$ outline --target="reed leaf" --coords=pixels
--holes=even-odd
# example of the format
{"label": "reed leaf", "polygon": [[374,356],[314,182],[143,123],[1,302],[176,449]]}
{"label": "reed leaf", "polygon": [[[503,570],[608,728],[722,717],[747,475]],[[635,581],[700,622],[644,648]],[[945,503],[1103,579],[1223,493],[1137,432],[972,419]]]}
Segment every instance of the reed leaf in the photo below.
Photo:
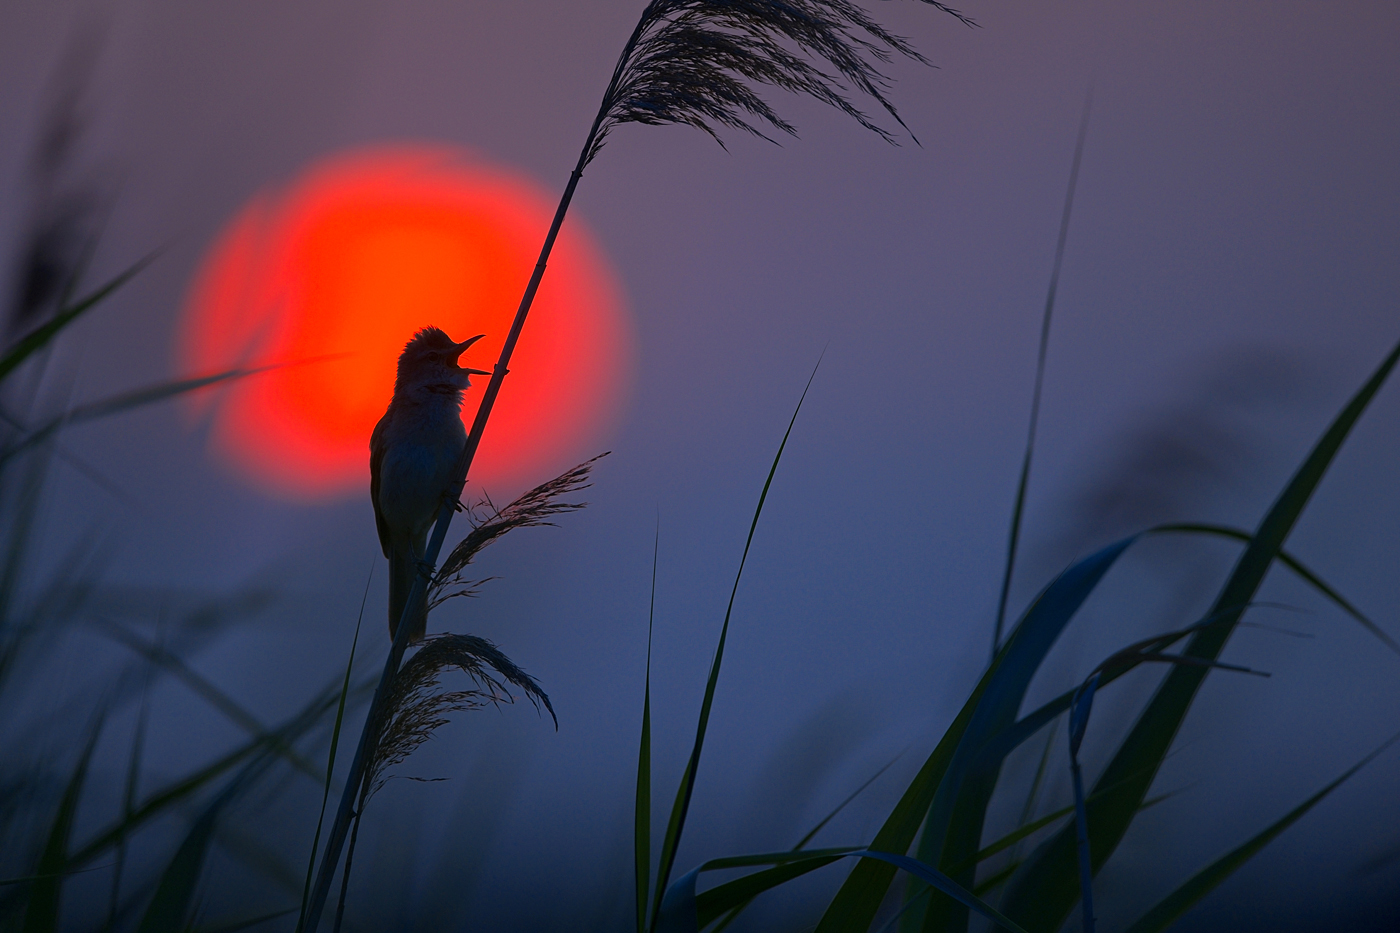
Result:
{"label": "reed leaf", "polygon": [[[1144,640],[1114,655],[1100,665],[1076,690],[1070,709],[1069,752],[1074,804],[1076,841],[1081,895],[1083,933],[1094,933],[1096,921],[1092,896],[1092,870],[1087,820],[1087,812],[1081,769],[1078,756],[1086,732],[1094,698],[1106,670],[1113,668],[1128,668],[1140,663],[1153,661],[1191,666],[1217,668],[1269,677],[1267,673],[1255,671],[1245,667],[1188,656],[1165,655],[1156,649],[1168,638],[1175,642],[1186,633],[1171,633],[1170,636]],[[1203,623],[1198,629],[1214,623]]]}
{"label": "reed leaf", "polygon": [[161,874],[154,893],[136,933],[182,933],[191,926],[190,910],[218,820],[224,810],[276,761],[276,756],[265,749],[254,757],[202,811],[191,826],[181,844]]}
{"label": "reed leaf", "polygon": [[[1029,684],[1055,640],[1111,567],[1140,536],[1131,536],[1107,547],[1073,565],[1043,591],[1016,626],[988,672],[992,680],[961,741],[933,801],[918,849],[919,860],[946,870],[965,862],[980,849],[986,809],[997,783],[1001,762],[987,763],[981,749],[990,738],[1013,724]],[[930,897],[923,923],[924,931],[963,930],[967,923],[967,907],[953,898]],[[970,889],[976,881],[970,868],[952,876],[963,886]]]}
{"label": "reed leaf", "polygon": [[[1276,559],[1335,604],[1395,653],[1400,655],[1400,644],[1338,592],[1286,550],[1280,548]],[[1253,540],[1253,535],[1241,529],[1207,523],[1180,523],[1156,526],[1150,533],[1170,533],[1175,532],[1218,536],[1248,544]]]}
{"label": "reed leaf", "polygon": [[185,683],[188,687],[231,721],[250,734],[268,742],[298,770],[320,784],[325,778],[324,773],[278,737],[277,732],[268,730],[257,718],[215,684],[193,669],[180,657],[157,643],[149,641],[117,623],[99,622],[97,626],[100,632],[144,657],[149,662],[163,669]]}
{"label": "reed leaf", "polygon": [[[1208,616],[1221,621],[1193,634],[1182,655],[1214,662],[1257,591],[1293,527],[1349,433],[1390,374],[1400,356],[1399,343],[1339,413],[1268,511],[1215,601]],[[1096,787],[1119,786],[1090,805],[1089,837],[1095,871],[1108,859],[1131,824],[1209,668],[1174,665],[1098,780]],[[1066,830],[1061,830],[1032,854],[1013,879],[1003,904],[1010,916],[1021,918],[1032,930],[1051,933],[1064,923],[1079,897],[1074,841]]]}
{"label": "reed leaf", "polygon": [[298,909],[298,921],[296,929],[300,933],[305,921],[305,915],[327,807],[346,704],[362,620],[374,568],[372,563],[365,588],[338,701],[327,760],[322,801],[307,867],[300,905]]}
{"label": "reed leaf", "polygon": [[[658,933],[698,933],[697,899],[695,889],[699,876],[702,872],[760,865],[783,865],[805,861],[813,861],[828,864],[837,859],[851,857],[881,861],[906,872],[980,913],[1004,929],[1017,933],[1026,933],[1022,928],[953,880],[927,865],[908,856],[862,849],[817,849],[806,853],[788,852],[714,859],[699,866],[675,882],[667,891],[659,913]],[[742,889],[734,889],[746,896]]]}
{"label": "reed leaf", "polygon": [[644,704],[639,745],[634,807],[634,875],[637,933],[644,933],[647,927],[650,881],[651,755],[650,666],[652,647],[656,583],[659,552],[659,515],[658,517],[654,548],[649,611],[647,649],[644,683]]}
{"label": "reed leaf", "polygon": [[102,730],[102,721],[99,717],[89,728],[87,741],[68,780],[48,832],[46,842],[34,872],[36,878],[30,890],[23,923],[23,933],[51,933],[58,929],[61,891],[64,878],[71,868],[68,851],[76,811],[81,798],[92,755]]}
{"label": "reed leaf", "polygon": [[767,497],[790,435],[821,362],[820,357],[803,390],[771,465],[756,506],[728,603],[718,642],[707,681],[696,730],[695,740],[678,788],[669,819],[659,859],[652,925],[654,930],[662,909],[662,904],[683,832],[701,757],[736,596],[746,562]]}
{"label": "reed leaf", "polygon": [[[758,894],[784,883],[792,878],[822,866],[813,864],[794,875],[785,874],[792,866],[784,865],[748,876],[744,880],[753,879],[754,892],[744,900],[728,910],[728,915],[714,930],[718,933],[733,922]],[[897,761],[898,757],[890,760],[828,813],[810,830],[799,841],[793,848],[792,852],[800,852],[822,829]],[[697,913],[700,918],[707,916],[706,897],[718,888],[698,896]],[[771,878],[760,878],[772,872]]]}
{"label": "reed leaf", "polygon": [[29,356],[46,346],[64,329],[108,297],[151,263],[157,256],[153,253],[136,262],[90,294],[73,304],[62,309],[48,321],[25,334],[0,359],[0,382],[4,379]]}
{"label": "reed leaf", "polygon": [[1126,933],[1157,933],[1168,928],[1196,903],[1226,879],[1270,842],[1309,811],[1313,807],[1397,740],[1400,734],[1392,737],[1318,792],[1262,831],[1200,871],[1158,903],[1128,928]]}
{"label": "reed leaf", "polygon": [[236,766],[261,752],[292,741],[309,731],[334,706],[338,692],[333,685],[321,691],[299,711],[269,733],[254,738],[201,769],[171,782],[152,793],[130,813],[98,832],[69,859],[69,865],[82,866],[153,820],[170,812]]}
{"label": "reed leaf", "polygon": [[1061,272],[1080,167],[1089,125],[1092,103],[1092,85],[1086,95],[1070,171],[1050,280],[1042,316],[1036,369],[1026,443],[1013,508],[1002,581],[995,618],[991,654],[994,659],[1000,645],[1015,566],[1026,498],[1034,452],[1054,306]]}
{"label": "reed leaf", "polygon": [[[1089,556],[1065,571],[1036,598],[906,790],[870,844],[870,849],[888,852],[907,852],[939,793],[953,795],[963,773],[972,769],[989,734],[996,735],[998,722],[1015,713],[1031,677],[1063,627],[1119,556],[1138,538],[1134,535]],[[896,873],[893,865],[864,861],[855,866],[820,920],[816,933],[830,933],[870,927]],[[979,850],[975,839],[971,848],[948,862],[956,865]],[[955,757],[959,757],[958,774],[948,774]],[[977,733],[970,734],[974,720]]]}

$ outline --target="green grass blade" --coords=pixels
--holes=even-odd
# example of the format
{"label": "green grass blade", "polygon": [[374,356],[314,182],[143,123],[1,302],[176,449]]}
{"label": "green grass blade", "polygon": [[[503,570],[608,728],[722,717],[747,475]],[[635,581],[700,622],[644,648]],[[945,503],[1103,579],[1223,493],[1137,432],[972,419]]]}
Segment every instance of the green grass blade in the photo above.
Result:
{"label": "green grass blade", "polygon": [[282,917],[297,912],[297,908],[288,908],[283,910],[265,914],[252,918],[216,927],[208,927],[200,928],[196,933],[236,933]]}
{"label": "green grass blade", "polygon": [[[70,865],[84,864],[118,843],[144,825],[167,813],[252,755],[269,748],[269,737],[257,737],[199,770],[172,782],[153,793],[128,816],[99,832],[70,858]],[[336,692],[332,689],[322,692],[275,732],[277,743],[290,742],[307,731],[334,706]]]}
{"label": "green grass blade", "polygon": [[[1400,654],[1400,644],[1326,582],[1287,551],[1280,549],[1276,558],[1283,564],[1339,607],[1395,653]],[[1206,523],[1182,523],[1157,526],[1149,533],[1166,532],[1196,533],[1219,536],[1247,543],[1253,540],[1253,536],[1244,530]]]}
{"label": "green grass blade", "polygon": [[1069,178],[1045,306],[1043,311],[1031,410],[1022,467],[1015,498],[991,647],[991,656],[993,660],[999,650],[1016,559],[1026,497],[1034,451],[1054,305],[1064,256],[1078,176],[1087,134],[1092,104],[1092,85],[1086,96]]}
{"label": "green grass blade", "polygon": [[263,367],[255,369],[233,369],[208,376],[172,381],[125,392],[75,408],[51,419],[31,431],[13,445],[0,452],[0,465],[49,438],[63,429],[163,401],[229,380],[246,377],[270,368]]}
{"label": "green grass blade", "polygon": [[[967,864],[977,864],[1002,852],[1039,831],[1072,814],[1075,808],[1071,805],[1055,811],[1043,817],[1025,823],[1015,830],[982,848]],[[1162,794],[1145,801],[1140,809],[1140,812],[1171,798],[1172,794]]]}
{"label": "green grass blade", "polygon": [[[1330,425],[1261,522],[1207,616],[1224,622],[1193,633],[1182,654],[1212,661],[1218,656],[1346,437],[1400,359],[1398,344]],[[1108,859],[1128,829],[1209,669],[1174,665],[1100,777],[1096,787],[1120,786],[1091,805],[1090,839],[1095,870]],[[1029,857],[1012,882],[1003,904],[1009,916],[1020,918],[1031,930],[1054,933],[1073,909],[1078,893],[1072,833],[1061,830]]]}
{"label": "green grass blade", "polygon": [[274,759],[265,751],[245,766],[204,809],[192,825],[181,844],[161,875],[154,894],[136,933],[179,933],[189,928],[191,921],[189,915],[206,857],[221,813]]}
{"label": "green grass blade", "polygon": [[[794,852],[802,851],[811,840],[831,821],[898,760],[898,756],[889,761],[842,801],[801,838],[793,848]],[[715,928],[715,933],[719,933],[735,920],[760,892],[756,892],[755,895],[729,909],[729,915]],[[705,895],[700,895],[700,902],[704,901]],[[761,890],[767,890],[769,886]]]}
{"label": "green grass blade", "polygon": [[1202,898],[1221,883],[1271,841],[1299,819],[1329,794],[1396,741],[1398,735],[1387,741],[1314,795],[1264,830],[1199,872],[1152,908],[1127,929],[1127,933],[1156,933],[1167,928]]}
{"label": "green grass blade", "polygon": [[[1085,558],[1054,581],[1036,600],[1000,651],[870,844],[873,851],[907,852],[949,775],[950,766],[959,752],[965,757],[960,769],[970,768],[977,760],[970,752],[985,745],[985,738],[974,741],[969,738],[970,725],[978,718],[978,732],[989,730],[1009,713],[1014,716],[1026,685],[1064,624],[1134,538],[1126,539]],[[896,868],[891,864],[863,860],[855,866],[819,922],[816,933],[836,933],[868,929],[895,876]],[[976,853],[978,839],[962,857]]]}
{"label": "green grass blade", "polygon": [[304,883],[296,930],[300,933],[303,927],[310,890],[332,782],[334,767],[354,662],[356,650],[369,588],[372,579],[375,564],[372,563],[365,588],[338,701],[328,754],[323,791],[323,797]]}
{"label": "green grass blade", "polygon": [[[907,788],[870,845],[871,849],[892,852],[905,852],[911,846],[955,751],[990,680],[990,670],[984,676]],[[844,933],[848,930],[868,930],[895,876],[896,868],[888,863],[872,860],[861,860],[852,870],[818,924],[816,933]]]}
{"label": "green grass blade", "polygon": [[62,884],[65,875],[72,866],[67,852],[76,811],[81,798],[92,755],[102,730],[102,722],[99,718],[90,728],[88,740],[68,781],[47,835],[47,839],[34,873],[37,877],[30,891],[23,924],[23,933],[51,933],[58,929],[59,911]]}
{"label": "green grass blade", "polygon": [[181,680],[209,704],[251,735],[267,741],[297,769],[320,784],[325,778],[323,772],[279,738],[277,730],[269,730],[252,714],[220,688],[192,668],[181,658],[160,645],[149,641],[119,625],[108,623],[100,626],[102,633],[136,652]]}
{"label": "green grass blade", "polygon": [[25,884],[29,884],[43,879],[67,877],[67,876],[105,869],[111,867],[109,864],[82,869],[72,869],[57,873],[31,875],[14,878],[0,879],[0,887]]}
{"label": "green grass blade", "polygon": [[703,864],[676,881],[667,891],[658,915],[658,933],[698,933],[696,883],[701,872],[759,864],[786,864],[803,861],[818,861],[828,864],[836,858],[853,857],[884,862],[911,874],[992,920],[1004,929],[1017,933],[1026,933],[1020,927],[950,878],[927,865],[907,856],[864,849],[849,850],[828,849],[802,853],[789,852],[716,859]]}
{"label": "green grass blade", "polygon": [[647,649],[644,687],[644,705],[639,746],[634,808],[634,860],[637,933],[646,931],[650,885],[650,850],[651,774],[650,671],[657,571],[659,552],[659,515],[654,546],[649,612]]}
{"label": "green grass blade", "polygon": [[793,860],[736,879],[699,894],[696,898],[696,918],[698,926],[703,929],[726,913],[737,910],[749,904],[759,895],[771,889],[836,861],[849,852],[858,851],[860,847],[851,846],[830,850],[831,854],[802,853]]}
{"label": "green grass blade", "polygon": [[[152,671],[147,668],[136,726],[134,732],[123,795],[123,818],[129,818],[134,811],[144,750],[145,736],[149,715],[149,691]],[[114,929],[120,905],[120,897],[127,851],[127,840],[124,836],[117,844],[116,858],[110,890],[107,929]]]}
{"label": "green grass blade", "polygon": [[756,507],[738,568],[704,694],[693,749],[682,776],[668,824],[660,856],[653,913],[653,927],[660,910],[684,827],[702,751],[737,591],[746,561],[766,499],[792,430],[820,364],[820,358],[800,397],[770,468]]}
{"label": "green grass blade", "polygon": [[4,380],[19,364],[50,342],[65,328],[86,312],[98,304],[136,275],[154,260],[156,254],[151,254],[135,263],[101,287],[72,306],[62,309],[48,321],[26,334],[0,359],[0,381]]}
{"label": "green grass blade", "polygon": [[[1030,682],[1059,635],[1117,560],[1138,539],[1136,535],[1117,542],[1073,564],[1043,591],[1018,623],[989,671],[993,680],[974,715],[934,799],[918,850],[919,860],[949,872],[980,850],[986,812],[999,776],[1001,762],[983,755],[983,748],[991,738],[1014,724]],[[926,933],[954,933],[967,929],[968,907],[954,898],[932,896],[924,912],[922,928]],[[952,875],[966,889],[976,884],[973,869]],[[918,911],[911,913],[911,925],[918,919]]]}

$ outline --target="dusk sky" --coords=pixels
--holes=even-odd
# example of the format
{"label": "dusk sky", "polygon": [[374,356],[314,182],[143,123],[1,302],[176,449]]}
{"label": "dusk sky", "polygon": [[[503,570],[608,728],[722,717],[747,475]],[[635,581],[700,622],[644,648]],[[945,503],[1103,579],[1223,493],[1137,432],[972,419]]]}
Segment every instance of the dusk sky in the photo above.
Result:
{"label": "dusk sky", "polygon": [[[739,592],[679,871],[716,856],[785,848],[892,757],[896,763],[821,834],[823,845],[866,843],[985,669],[1035,371],[1036,344],[1080,114],[1090,85],[1094,100],[1059,290],[1013,612],[1077,556],[1159,521],[1209,521],[1252,528],[1335,414],[1400,336],[1400,7],[1386,3],[975,3],[976,30],[917,2],[867,5],[938,67],[894,62],[891,98],[911,132],[893,146],[817,102],[764,91],[800,134],[777,145],[727,132],[724,149],[691,128],[621,126],[585,173],[568,219],[605,259],[627,323],[615,409],[523,474],[485,489],[497,504],[604,449],[584,511],[500,541],[481,557],[482,596],[442,608],[428,626],[488,637],[541,682],[559,716],[559,731],[525,704],[458,716],[401,770],[445,783],[391,782],[366,813],[350,915],[362,930],[617,929],[630,922],[631,823],[654,537],[660,528],[652,675],[656,827],[678,781],[754,505],[803,384],[822,359],[774,482]],[[62,184],[94,187],[111,201],[90,284],[159,249],[157,261],[60,340],[37,405],[45,411],[184,374],[176,338],[195,274],[222,230],[260,192],[281,189],[327,158],[399,143],[451,147],[535,185],[551,205],[563,187],[641,0],[334,3],[13,0],[0,8],[0,243],[6,296],[33,208],[32,153],[74,47],[91,35],[96,60],[82,99],[86,122]],[[386,577],[367,489],[300,499],[269,488],[209,445],[213,392],[202,411],[174,402],[73,429],[60,442],[108,481],[59,465],[45,486],[39,580],[84,539],[101,541],[103,587],[167,590],[173,607],[271,589],[277,598],[188,660],[270,723],[288,713],[343,668],[370,566],[374,566],[360,647],[366,674],[383,662]],[[1099,885],[1101,929],[1120,930],[1192,872],[1298,805],[1400,729],[1400,659],[1305,585],[1275,569],[1248,620],[1284,629],[1241,628],[1223,659],[1272,673],[1268,680],[1213,672],[1153,790],[1179,792],[1138,819]],[[1391,748],[1280,837],[1181,923],[1190,930],[1393,929],[1400,911],[1400,749]],[[1391,634],[1400,638],[1400,384],[1384,388],[1331,469],[1287,547]],[[1058,643],[1027,699],[1033,705],[1069,688],[1118,647],[1198,619],[1239,552],[1232,544],[1161,539],[1132,552]],[[241,733],[168,680],[152,693],[151,774],[171,776],[209,759]],[[1083,754],[1095,775],[1163,673],[1139,670],[1101,695]],[[755,904],[743,929],[809,929],[846,869],[832,866]],[[304,857],[319,789],[291,780],[242,831]],[[97,767],[118,783],[128,739],[115,737]],[[1068,765],[1060,742],[1049,797],[1068,802]],[[70,691],[85,681],[76,660],[57,667]],[[1010,829],[1021,804],[1008,798],[992,808]],[[1035,743],[1008,770],[1034,770]]]}

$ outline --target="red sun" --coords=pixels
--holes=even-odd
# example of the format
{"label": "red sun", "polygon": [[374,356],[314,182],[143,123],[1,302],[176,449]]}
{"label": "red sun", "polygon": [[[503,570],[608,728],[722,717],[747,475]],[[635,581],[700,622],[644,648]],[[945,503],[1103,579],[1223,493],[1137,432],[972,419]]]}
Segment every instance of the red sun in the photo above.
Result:
{"label": "red sun", "polygon": [[[285,188],[261,193],[233,218],[215,242],[194,279],[178,336],[177,354],[183,371],[200,374],[271,363],[290,364],[229,383],[215,394],[211,444],[219,458],[270,491],[301,499],[323,498],[368,488],[368,437],[392,395],[396,357],[413,332],[426,325],[440,326],[457,341],[481,332],[487,335],[460,360],[463,367],[492,369],[554,211],[554,202],[533,183],[446,147],[399,145],[340,154],[312,166]],[[471,480],[488,488],[532,484],[585,455],[617,410],[630,365],[630,330],[618,287],[606,261],[575,215],[564,224],[472,469]],[[469,424],[487,377],[475,377],[463,406]]]}

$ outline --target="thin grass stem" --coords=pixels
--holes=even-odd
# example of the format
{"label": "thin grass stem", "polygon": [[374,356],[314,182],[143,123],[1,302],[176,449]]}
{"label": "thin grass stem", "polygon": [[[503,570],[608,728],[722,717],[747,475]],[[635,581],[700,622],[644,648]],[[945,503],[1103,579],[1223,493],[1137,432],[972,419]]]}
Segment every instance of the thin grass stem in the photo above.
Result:
{"label": "thin grass stem", "polygon": [[1061,220],[1055,255],[1042,318],[1035,379],[1026,445],[1015,499],[991,648],[990,659],[994,659],[1001,643],[1010,589],[1017,555],[1025,502],[1034,451],[1053,313],[1077,183],[1092,105],[1093,91],[1092,83],[1086,94]]}
{"label": "thin grass stem", "polygon": [[297,933],[303,929],[320,839],[332,781],[334,766],[358,640],[370,585],[372,581],[375,562],[371,564],[348,659],[332,733],[326,769],[322,803],[308,863],[297,927]]}

